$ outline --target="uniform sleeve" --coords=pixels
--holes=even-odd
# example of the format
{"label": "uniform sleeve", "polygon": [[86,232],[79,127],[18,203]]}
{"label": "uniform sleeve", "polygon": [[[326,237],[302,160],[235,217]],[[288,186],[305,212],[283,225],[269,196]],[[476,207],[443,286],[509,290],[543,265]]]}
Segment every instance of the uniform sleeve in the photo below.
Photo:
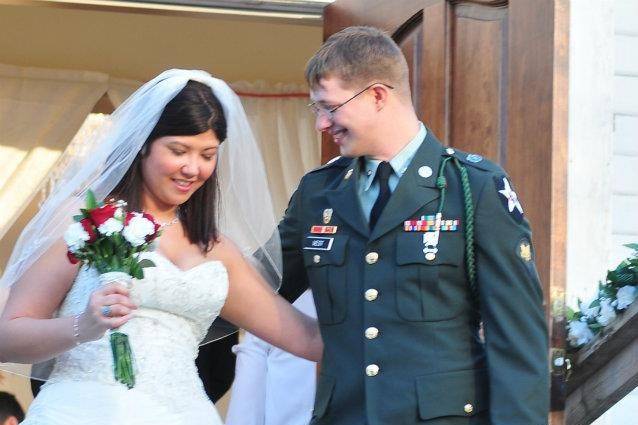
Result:
{"label": "uniform sleeve", "polygon": [[534,252],[531,240],[531,230],[509,179],[504,175],[497,174],[488,178],[480,195],[475,214],[475,232],[477,279],[480,307],[484,327],[487,361],[490,380],[490,413],[492,425],[539,425],[547,423],[549,404],[548,340],[546,320],[544,315],[542,290],[534,262]]}
{"label": "uniform sleeve", "polygon": [[278,293],[290,302],[296,300],[308,287],[308,280],[301,249],[301,243],[302,233],[301,224],[299,217],[301,206],[301,196],[303,180],[299,187],[292,196],[283,218],[278,226],[282,248],[283,274],[282,286]]}
{"label": "uniform sleeve", "polygon": [[267,343],[247,332],[242,342],[232,348],[237,357],[235,375],[235,380],[232,387],[230,401],[226,419],[226,425],[263,425],[265,421],[266,393],[268,367],[267,362],[270,351],[272,347]]}

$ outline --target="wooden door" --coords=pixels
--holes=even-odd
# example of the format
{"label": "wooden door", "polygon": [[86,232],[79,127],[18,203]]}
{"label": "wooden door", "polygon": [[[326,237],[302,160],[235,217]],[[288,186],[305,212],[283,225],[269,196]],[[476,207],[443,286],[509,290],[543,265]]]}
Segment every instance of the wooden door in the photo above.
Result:
{"label": "wooden door", "polygon": [[[386,30],[402,48],[410,67],[413,101],[420,117],[443,143],[467,151],[480,154],[502,165],[510,173],[533,227],[538,269],[543,283],[554,357],[564,355],[564,319],[560,312],[564,303],[566,222],[568,19],[567,0],[454,0],[338,0],[324,10],[324,38],[351,25],[370,25]],[[554,386],[552,424],[562,423],[562,369],[553,371]],[[323,139],[322,160],[339,154],[331,139]]]}

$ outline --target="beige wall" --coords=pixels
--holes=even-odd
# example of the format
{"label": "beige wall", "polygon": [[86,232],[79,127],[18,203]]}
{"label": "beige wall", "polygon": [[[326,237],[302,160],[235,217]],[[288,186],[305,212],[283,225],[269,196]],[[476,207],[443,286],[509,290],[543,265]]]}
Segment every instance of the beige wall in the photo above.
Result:
{"label": "beige wall", "polygon": [[271,82],[303,82],[303,70],[305,62],[321,43],[322,29],[320,25],[304,25],[253,19],[224,18],[207,15],[199,17],[165,16],[146,14],[64,9],[46,7],[1,5],[0,10],[0,63],[27,66],[98,71],[122,78],[147,80],[168,67],[200,68],[229,81],[247,80],[252,81],[261,79]]}

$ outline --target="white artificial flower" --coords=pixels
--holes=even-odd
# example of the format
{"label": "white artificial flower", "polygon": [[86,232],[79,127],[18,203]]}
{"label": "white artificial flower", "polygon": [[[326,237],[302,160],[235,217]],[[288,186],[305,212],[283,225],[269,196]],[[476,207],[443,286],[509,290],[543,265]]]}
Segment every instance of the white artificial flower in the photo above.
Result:
{"label": "white artificial flower", "polygon": [[102,234],[106,236],[110,236],[115,233],[122,231],[123,227],[123,223],[119,220],[112,217],[108,219],[98,227],[98,231]]}
{"label": "white artificial flower", "polygon": [[621,288],[617,291],[617,300],[618,302],[617,307],[620,311],[626,308],[636,299],[637,295],[637,286],[626,285]]}
{"label": "white artificial flower", "polygon": [[585,303],[580,303],[579,308],[582,313],[586,318],[590,319],[594,318],[598,315],[600,310],[600,306],[598,306],[590,307],[591,303],[596,300],[594,299],[590,301]]}
{"label": "white artificial flower", "polygon": [[614,309],[611,305],[611,301],[608,299],[603,299],[600,304],[600,313],[596,320],[601,326],[606,326],[610,323],[616,318],[616,314]]}
{"label": "white artificial flower", "polygon": [[84,247],[86,241],[90,240],[90,235],[86,232],[84,228],[80,222],[77,222],[70,225],[65,232],[63,237],[70,251],[74,253],[80,249]]}
{"label": "white artificial flower", "polygon": [[588,327],[587,323],[574,320],[569,322],[569,328],[568,339],[571,345],[577,347],[587,343],[595,336],[589,327]]}
{"label": "white artificial flower", "polygon": [[155,234],[155,224],[138,213],[134,213],[134,215],[125,227],[123,233],[124,238],[135,247],[139,246],[146,242],[146,237]]}

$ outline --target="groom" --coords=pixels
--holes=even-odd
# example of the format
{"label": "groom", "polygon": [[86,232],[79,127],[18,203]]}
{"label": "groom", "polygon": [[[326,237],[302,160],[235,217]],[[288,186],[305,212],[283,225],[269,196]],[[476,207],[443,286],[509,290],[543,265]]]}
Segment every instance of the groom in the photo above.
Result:
{"label": "groom", "polygon": [[308,63],[306,70],[318,131],[330,133],[343,156],[304,176],[279,226],[284,256],[284,281],[280,294],[292,301],[310,285],[314,295],[325,348],[311,424],[319,425],[404,425],[413,424],[538,425],[547,423],[549,395],[547,354],[548,344],[541,289],[535,267],[530,228],[509,178],[500,167],[478,156],[442,146],[432,133],[418,119],[412,105],[407,64],[398,46],[386,34],[369,27],[350,27],[330,37]]}

